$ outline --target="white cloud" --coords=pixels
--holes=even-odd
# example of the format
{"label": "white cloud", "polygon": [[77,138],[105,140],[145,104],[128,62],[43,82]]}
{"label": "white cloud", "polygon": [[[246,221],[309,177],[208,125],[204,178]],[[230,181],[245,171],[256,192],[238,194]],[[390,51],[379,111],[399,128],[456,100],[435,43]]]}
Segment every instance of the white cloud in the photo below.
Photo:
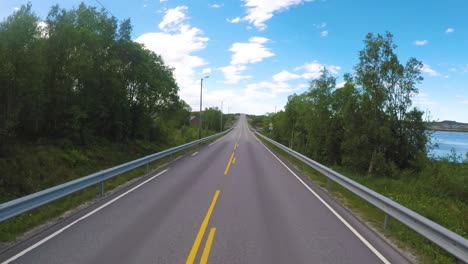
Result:
{"label": "white cloud", "polygon": [[178,30],[182,22],[187,19],[187,18],[184,12],[188,10],[188,6],[178,6],[178,7],[171,9],[167,10],[162,22],[158,25],[160,29],[166,32],[174,31]]}
{"label": "white cloud", "polygon": [[251,78],[252,76],[247,75],[243,75],[240,73],[248,68],[244,64],[251,64],[259,62],[266,58],[271,57],[275,55],[271,50],[263,45],[270,41],[269,39],[262,37],[251,37],[247,43],[233,43],[229,51],[233,52],[231,57],[231,61],[229,66],[219,68],[223,73],[225,77],[225,83],[234,84],[238,82],[243,79]]}
{"label": "white cloud", "polygon": [[439,76],[440,74],[431,68],[430,65],[426,64],[423,64],[422,68],[421,66],[421,72],[425,73],[430,76]]}
{"label": "white cloud", "polygon": [[314,60],[314,61],[310,63],[305,63],[304,65],[295,68],[295,71],[299,71],[301,70],[305,71],[301,76],[305,79],[309,80],[319,78],[323,69],[323,68],[327,68],[328,71],[332,74],[338,74],[338,71],[342,69],[341,68],[340,66],[332,65],[324,65],[319,63],[318,61]]}
{"label": "white cloud", "polygon": [[20,8],[18,7],[13,7],[13,9],[15,12],[20,10]]}
{"label": "white cloud", "polygon": [[420,46],[427,45],[429,43],[428,40],[416,40],[414,43],[415,45]]}
{"label": "white cloud", "polygon": [[269,40],[267,38],[259,37],[251,37],[248,43],[234,43],[229,50],[233,52],[231,59],[231,65],[246,64],[259,62],[266,58],[271,57],[275,55],[270,49],[264,46]]}
{"label": "white cloud", "polygon": [[445,33],[449,34],[447,33],[452,33],[456,30],[453,28],[447,28],[445,32]]}
{"label": "white cloud", "polygon": [[232,23],[239,23],[241,19],[240,17],[235,17],[237,18],[230,19],[226,19],[227,22]]}
{"label": "white cloud", "polygon": [[146,8],[147,6],[147,4],[143,4],[143,8]]}
{"label": "white cloud", "polygon": [[275,55],[267,46],[270,40],[263,37],[253,37],[244,43],[233,43],[230,49],[232,53],[231,62],[228,66],[214,69],[207,66],[207,62],[196,53],[205,49],[209,40],[200,29],[190,25],[189,9],[183,5],[172,9],[164,10],[164,16],[155,32],[148,32],[139,36],[135,41],[143,44],[149,49],[161,55],[167,65],[174,68],[174,75],[180,89],[179,95],[194,109],[199,109],[200,78],[206,74],[214,75],[214,80],[210,78],[203,82],[203,107],[219,106],[221,101],[224,101],[224,112],[230,107],[230,112],[239,112],[257,114],[262,114],[275,111],[275,107],[279,110],[287,101],[286,96],[279,96],[283,93],[289,93],[298,89],[284,82],[260,82],[242,86],[235,89],[220,82],[216,82],[216,72],[224,74],[225,82],[231,84],[253,77],[247,73],[249,64],[257,63]]}
{"label": "white cloud", "polygon": [[429,94],[425,93],[416,93],[418,94],[413,94],[413,103],[417,106],[421,107],[422,106],[439,105],[439,103],[435,101],[431,100]]}
{"label": "white cloud", "polygon": [[321,32],[321,36],[324,37],[328,36],[328,31],[325,30]]}
{"label": "white cloud", "polygon": [[343,82],[336,83],[336,87],[339,88],[345,87],[344,86],[346,83],[346,81],[341,81]]}
{"label": "white cloud", "polygon": [[273,80],[276,82],[285,82],[291,80],[300,78],[300,75],[294,74],[284,70],[278,73],[273,76]]}
{"label": "white cloud", "polygon": [[269,39],[262,37],[251,37],[249,40],[249,42],[254,43],[260,44],[264,44],[268,42],[269,40]]}
{"label": "white cloud", "polygon": [[261,31],[267,28],[265,22],[272,18],[274,14],[288,9],[292,6],[298,5],[302,3],[311,1],[313,0],[241,0],[245,3],[244,5],[247,14],[240,20],[246,21],[252,24]]}
{"label": "white cloud", "polygon": [[312,25],[318,29],[321,29],[326,27],[327,25],[327,23],[325,22],[323,22],[319,24],[314,24]]}
{"label": "white cloud", "polygon": [[468,104],[468,100],[464,100],[464,101],[459,102],[462,104]]}
{"label": "white cloud", "polygon": [[272,98],[277,96],[276,95],[279,93],[289,93],[298,90],[298,88],[292,88],[288,83],[282,82],[267,82],[263,81],[261,82],[248,84],[244,90],[247,94],[255,94],[259,95],[260,94],[264,96],[264,97],[268,97]]}
{"label": "white cloud", "polygon": [[184,13],[189,9],[184,6],[180,6],[173,9],[168,9],[159,27],[163,32],[150,32],[140,35],[135,41],[142,44],[148,49],[153,51],[161,56],[166,64],[174,68],[174,75],[180,89],[180,96],[191,105],[196,105],[196,100],[192,98],[197,98],[199,83],[199,75],[196,76],[196,68],[208,64],[205,60],[193,54],[199,51],[205,49],[209,38],[201,36],[204,35],[199,28],[194,27],[184,22],[188,19]]}
{"label": "white cloud", "polygon": [[209,83],[205,92],[205,85],[204,88],[204,106],[208,107],[211,106],[219,106],[221,101],[225,102],[223,108],[224,112],[237,113],[262,114],[269,112],[274,112],[275,108],[280,111],[285,104],[287,100],[286,96],[279,96],[279,94],[273,94],[269,88],[260,88],[259,85],[252,85],[248,88],[246,86],[239,90],[223,88],[211,91]]}
{"label": "white cloud", "polygon": [[160,0],[160,3],[167,2],[169,0]]}
{"label": "white cloud", "polygon": [[47,23],[43,21],[39,21],[37,24],[37,26],[40,32],[40,36],[43,38],[48,38],[49,35],[49,31]]}
{"label": "white cloud", "polygon": [[219,4],[213,4],[209,6],[212,8],[221,8],[221,5]]}
{"label": "white cloud", "polygon": [[457,72],[457,69],[453,67],[448,70],[452,72]]}
{"label": "white cloud", "polygon": [[218,68],[223,72],[225,79],[225,83],[231,84],[235,84],[241,81],[239,80],[252,78],[252,76],[248,75],[242,75],[241,73],[247,69],[248,68],[244,65],[229,65],[229,66]]}

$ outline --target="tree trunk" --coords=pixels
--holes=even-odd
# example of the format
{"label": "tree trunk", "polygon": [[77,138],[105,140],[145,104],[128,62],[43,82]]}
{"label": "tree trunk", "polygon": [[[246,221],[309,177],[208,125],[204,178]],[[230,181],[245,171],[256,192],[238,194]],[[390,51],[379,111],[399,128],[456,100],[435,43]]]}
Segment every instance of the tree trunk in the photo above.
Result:
{"label": "tree trunk", "polygon": [[289,148],[293,149],[292,148],[294,137],[294,125],[291,133],[291,138],[289,146]]}
{"label": "tree trunk", "polygon": [[377,150],[375,147],[374,150],[372,154],[368,170],[368,175],[371,176],[373,171],[374,164],[376,155],[377,155]]}

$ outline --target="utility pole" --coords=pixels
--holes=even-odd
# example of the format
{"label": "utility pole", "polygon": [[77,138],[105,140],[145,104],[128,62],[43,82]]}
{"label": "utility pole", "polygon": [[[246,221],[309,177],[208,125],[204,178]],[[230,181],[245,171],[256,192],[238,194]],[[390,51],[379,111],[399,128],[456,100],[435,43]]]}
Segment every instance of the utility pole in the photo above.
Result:
{"label": "utility pole", "polygon": [[202,122],[202,94],[203,84],[203,80],[209,78],[209,76],[204,76],[206,77],[201,78],[200,95],[200,104],[199,121],[199,133],[198,138],[201,139]]}
{"label": "utility pole", "polygon": [[224,131],[223,130],[223,122],[222,124],[223,116],[223,110],[222,112],[223,106],[223,101],[221,101],[221,116],[220,120],[221,118],[220,125],[220,132]]}

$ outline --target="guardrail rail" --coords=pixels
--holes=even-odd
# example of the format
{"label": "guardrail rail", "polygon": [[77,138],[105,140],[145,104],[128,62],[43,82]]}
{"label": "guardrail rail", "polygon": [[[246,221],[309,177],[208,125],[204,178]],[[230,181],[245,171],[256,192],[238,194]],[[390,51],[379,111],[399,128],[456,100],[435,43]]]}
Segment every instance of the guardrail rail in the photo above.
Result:
{"label": "guardrail rail", "polygon": [[178,146],[153,154],[104,170],[79,178],[75,180],[58,185],[32,194],[7,202],[0,205],[0,222],[4,221],[11,218],[71,194],[97,184],[101,183],[101,196],[104,192],[104,182],[119,175],[141,166],[146,166],[146,173],[149,173],[149,163],[175,153],[217,137],[227,133],[234,128],[231,128],[220,133],[197,140]]}
{"label": "guardrail rail", "polygon": [[380,194],[356,182],[309,158],[304,155],[293,150],[259,133],[251,128],[257,135],[301,161],[319,172],[328,178],[327,188],[330,187],[331,181],[335,182],[355,194],[384,212],[385,214],[384,228],[387,228],[390,216],[408,227],[442,248],[449,253],[463,262],[468,263],[468,240],[461,236],[407,208]]}

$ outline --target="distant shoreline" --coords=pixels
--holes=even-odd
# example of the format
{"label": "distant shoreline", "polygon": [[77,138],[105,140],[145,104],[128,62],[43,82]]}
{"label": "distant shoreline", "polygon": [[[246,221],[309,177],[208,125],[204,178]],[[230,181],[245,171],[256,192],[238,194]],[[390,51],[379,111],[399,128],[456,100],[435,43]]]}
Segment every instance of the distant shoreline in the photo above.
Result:
{"label": "distant shoreline", "polygon": [[468,129],[458,129],[442,128],[431,128],[428,130],[434,131],[438,131],[453,132],[468,132]]}

